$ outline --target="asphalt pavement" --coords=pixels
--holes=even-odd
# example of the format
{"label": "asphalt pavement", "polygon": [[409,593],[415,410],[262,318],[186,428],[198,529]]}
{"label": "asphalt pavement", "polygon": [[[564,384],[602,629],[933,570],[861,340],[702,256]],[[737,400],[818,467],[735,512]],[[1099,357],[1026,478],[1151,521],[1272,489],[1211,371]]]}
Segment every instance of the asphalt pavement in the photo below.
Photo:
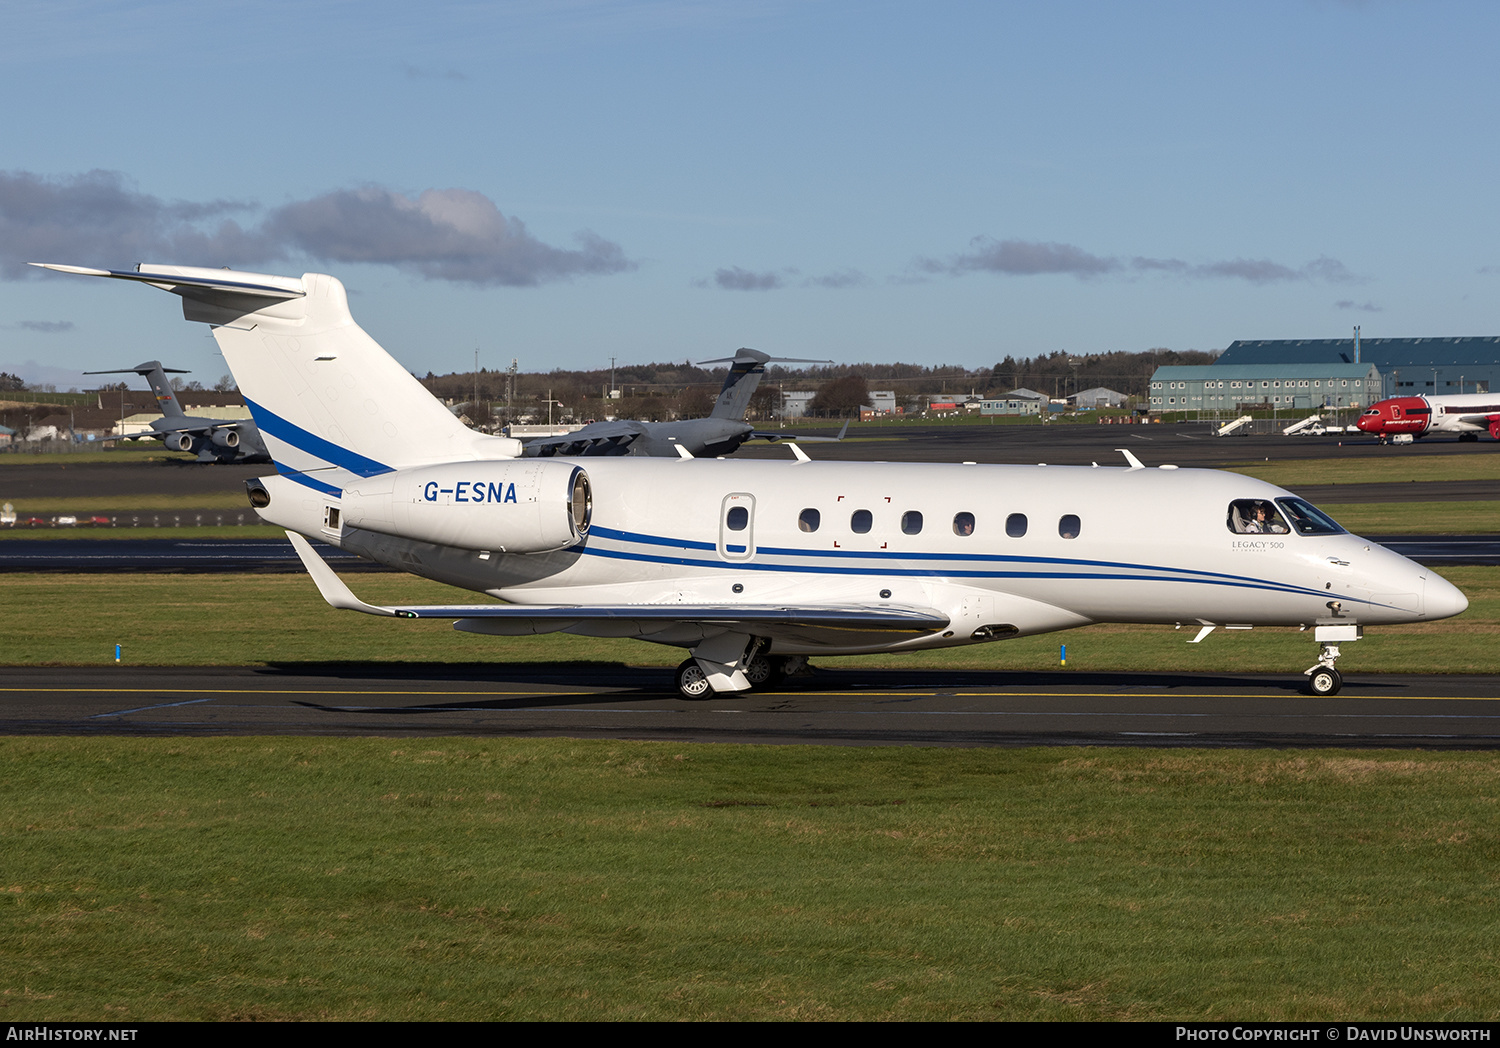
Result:
{"label": "asphalt pavement", "polygon": [[555,736],[769,744],[985,746],[1086,745],[1173,747],[1414,747],[1442,749],[1500,749],[1500,676],[1350,675],[1338,697],[1300,695],[1301,675],[1136,674],[825,670],[792,679],[784,688],[691,702],[677,696],[669,670],[597,665],[544,667],[491,665],[292,664],[262,668],[0,668],[0,735],[30,734],[187,736],[269,734],[344,736]]}

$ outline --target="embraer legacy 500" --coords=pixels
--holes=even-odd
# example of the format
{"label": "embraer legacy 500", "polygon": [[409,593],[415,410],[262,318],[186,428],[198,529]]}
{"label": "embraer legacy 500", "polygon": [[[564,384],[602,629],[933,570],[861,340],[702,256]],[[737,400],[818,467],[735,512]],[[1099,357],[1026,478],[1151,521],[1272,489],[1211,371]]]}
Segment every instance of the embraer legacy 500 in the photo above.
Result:
{"label": "embraer legacy 500", "polygon": [[[787,462],[639,457],[527,458],[519,441],[476,434],[461,424],[353,321],[341,282],[321,273],[298,278],[143,264],[135,271],[61,270],[147,283],[180,295],[187,319],[209,323],[277,464],[278,475],[251,482],[251,501],[263,518],[285,528],[329,604],[380,616],[453,619],[460,630],[501,636],[549,632],[635,638],[689,649],[676,684],[689,697],[744,690],[803,665],[808,656],[914,650],[988,642],[1106,621],[1196,626],[1199,641],[1216,627],[1294,626],[1313,630],[1320,658],[1306,673],[1313,693],[1337,692],[1339,644],[1360,638],[1364,626],[1444,619],[1467,608],[1463,594],[1433,572],[1352,534],[1290,492],[1232,473],[1159,467],[1092,468],[813,462],[793,444]],[[452,606],[373,606],[356,599],[302,536],[312,537],[395,567],[510,602]]]}
{"label": "embraer legacy 500", "polygon": [[1360,430],[1379,436],[1382,442],[1407,443],[1432,433],[1456,434],[1460,440],[1477,440],[1480,434],[1487,432],[1495,439],[1500,439],[1500,395],[1483,393],[1437,396],[1412,396],[1391,398],[1375,403],[1358,418],[1356,424]]}

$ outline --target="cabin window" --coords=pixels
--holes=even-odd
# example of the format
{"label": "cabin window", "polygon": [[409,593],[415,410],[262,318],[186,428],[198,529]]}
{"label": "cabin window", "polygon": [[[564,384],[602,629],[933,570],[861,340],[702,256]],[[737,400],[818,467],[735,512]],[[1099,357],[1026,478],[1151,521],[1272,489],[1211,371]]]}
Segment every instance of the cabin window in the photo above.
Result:
{"label": "cabin window", "polygon": [[726,515],[726,527],[732,531],[743,531],[748,526],[749,514],[747,507],[737,506],[729,509]]}
{"label": "cabin window", "polygon": [[1059,523],[1059,535],[1065,539],[1076,539],[1080,532],[1080,518],[1073,514],[1068,514],[1061,517]]}
{"label": "cabin window", "polygon": [[921,532],[923,524],[923,514],[918,511],[906,511],[901,518],[901,531],[907,535],[915,535]]}
{"label": "cabin window", "polygon": [[1245,499],[1230,503],[1227,525],[1230,531],[1237,534],[1286,534],[1290,530],[1274,505],[1269,500]]}
{"label": "cabin window", "polygon": [[1334,534],[1343,533],[1344,529],[1325,514],[1304,500],[1297,498],[1282,498],[1276,500],[1297,532],[1306,535]]}
{"label": "cabin window", "polygon": [[1027,533],[1028,522],[1025,514],[1013,513],[1006,518],[1006,532],[1009,537],[1016,538],[1022,537]]}
{"label": "cabin window", "polygon": [[798,520],[799,531],[810,533],[817,531],[820,525],[820,512],[813,508],[806,508],[800,514]]}
{"label": "cabin window", "polygon": [[853,533],[858,534],[866,534],[872,529],[872,511],[862,509],[854,512],[851,516],[850,526]]}
{"label": "cabin window", "polygon": [[973,514],[965,511],[957,513],[953,520],[953,530],[956,535],[967,537],[973,534],[975,526],[975,518]]}

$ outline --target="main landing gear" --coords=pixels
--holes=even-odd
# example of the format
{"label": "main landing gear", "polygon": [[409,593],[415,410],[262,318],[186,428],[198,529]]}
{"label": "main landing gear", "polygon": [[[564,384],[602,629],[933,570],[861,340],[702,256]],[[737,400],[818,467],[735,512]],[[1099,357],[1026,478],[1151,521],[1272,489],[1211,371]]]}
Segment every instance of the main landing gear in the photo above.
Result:
{"label": "main landing gear", "polygon": [[[777,687],[790,675],[809,671],[806,656],[770,656],[757,652],[746,660],[742,671],[751,691]],[[712,698],[719,693],[714,690],[709,675],[695,658],[689,658],[678,666],[675,675],[675,683],[681,697],[691,700],[703,700]]]}

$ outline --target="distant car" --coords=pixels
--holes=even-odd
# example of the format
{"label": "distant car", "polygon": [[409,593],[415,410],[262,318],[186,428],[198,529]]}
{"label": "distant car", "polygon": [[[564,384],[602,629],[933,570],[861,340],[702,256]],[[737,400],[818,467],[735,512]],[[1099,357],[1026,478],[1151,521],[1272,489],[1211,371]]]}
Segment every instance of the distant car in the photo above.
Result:
{"label": "distant car", "polygon": [[111,526],[113,522],[111,518],[103,515],[94,515],[81,522],[85,524],[97,526]]}
{"label": "distant car", "polygon": [[43,518],[33,516],[18,520],[18,526],[37,527],[42,527],[49,526],[50,522]]}
{"label": "distant car", "polygon": [[78,522],[77,517],[73,515],[58,515],[53,522],[56,526],[75,526]]}

